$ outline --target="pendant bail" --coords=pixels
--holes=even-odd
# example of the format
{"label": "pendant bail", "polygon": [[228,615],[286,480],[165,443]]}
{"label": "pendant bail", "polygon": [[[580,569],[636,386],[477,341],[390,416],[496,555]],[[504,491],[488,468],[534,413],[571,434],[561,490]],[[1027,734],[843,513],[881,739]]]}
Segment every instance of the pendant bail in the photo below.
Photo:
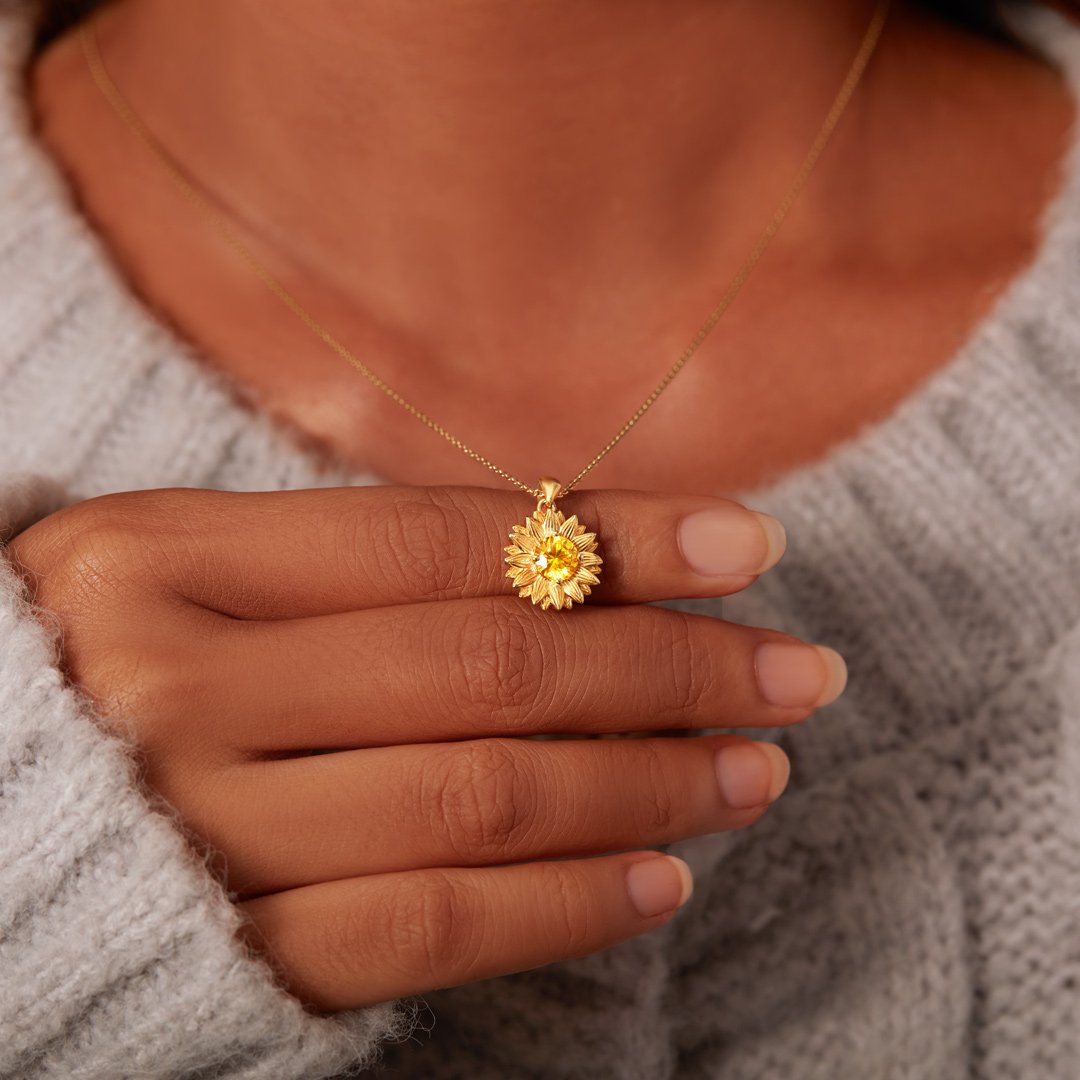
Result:
{"label": "pendant bail", "polygon": [[553,506],[555,501],[561,490],[561,483],[557,480],[551,477],[541,477],[539,483],[539,488],[542,493],[538,503],[538,509],[542,509]]}

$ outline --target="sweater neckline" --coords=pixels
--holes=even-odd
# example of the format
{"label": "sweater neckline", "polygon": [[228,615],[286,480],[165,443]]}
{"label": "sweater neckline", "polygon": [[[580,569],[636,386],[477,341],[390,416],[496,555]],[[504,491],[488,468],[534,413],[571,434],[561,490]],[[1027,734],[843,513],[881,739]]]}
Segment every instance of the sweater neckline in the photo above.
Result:
{"label": "sweater neckline", "polygon": [[[945,402],[966,394],[977,382],[997,326],[1038,308],[1048,283],[1080,275],[1070,263],[1080,238],[1080,27],[1043,4],[1008,0],[1005,15],[1023,39],[1061,70],[1076,105],[1074,127],[1059,172],[1057,190],[1040,215],[1035,252],[1026,265],[1015,274],[955,352],[880,420],[871,422],[812,461],[796,466],[755,488],[732,492],[730,496],[747,505],[792,516],[815,515],[806,502],[810,492],[823,490],[830,476],[850,474],[862,461],[881,460],[891,454],[903,454],[913,431]],[[210,397],[220,397],[218,413],[227,417],[234,440],[250,438],[282,461],[284,474],[321,484],[366,485],[388,482],[371,471],[362,471],[305,442],[303,433],[269,412],[242,401],[228,377],[201,356],[200,350],[155,315],[130,288],[99,234],[80,211],[60,167],[35,137],[24,83],[36,29],[37,0],[0,2],[0,158],[19,161],[14,187],[23,201],[33,184],[32,199],[49,202],[52,215],[62,223],[63,230],[95,266],[98,289],[108,292],[108,302],[135,332],[166,344],[164,362],[176,369],[171,373]],[[0,175],[0,197],[9,184]]]}

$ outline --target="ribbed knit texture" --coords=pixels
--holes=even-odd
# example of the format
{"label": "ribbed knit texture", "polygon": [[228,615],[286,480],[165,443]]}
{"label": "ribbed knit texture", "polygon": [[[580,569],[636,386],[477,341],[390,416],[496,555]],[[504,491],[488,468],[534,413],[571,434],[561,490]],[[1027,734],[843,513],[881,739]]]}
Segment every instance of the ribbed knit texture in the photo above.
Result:
{"label": "ribbed knit texture", "polygon": [[[883,422],[869,427],[821,460],[739,498],[786,523],[790,547],[778,567],[724,605],[725,618],[773,626],[837,647],[850,663],[849,689],[826,713],[776,734],[794,760],[792,787],[756,827],[672,845],[696,870],[694,899],[665,929],[588,958],[425,996],[433,1014],[408,1042],[387,1039],[410,1028],[409,1007],[388,1005],[324,1018],[304,1011],[236,941],[237,913],[172,820],[139,785],[128,755],[61,675],[47,613],[30,611],[20,581],[0,556],[0,1077],[329,1078],[382,1052],[388,1075],[431,1078],[707,1078],[1076,1080],[1080,1063],[1080,132],[1033,264],[1014,281],[956,356]],[[226,380],[137,301],[76,208],[58,170],[31,136],[21,81],[31,42],[33,5],[0,0],[0,539],[69,500],[111,491],[176,485],[265,490],[379,482],[322,460],[275,421],[242,405]],[[1080,94],[1080,32],[1043,9],[1016,10],[1022,28],[1061,65]],[[718,614],[715,601],[679,605]]]}

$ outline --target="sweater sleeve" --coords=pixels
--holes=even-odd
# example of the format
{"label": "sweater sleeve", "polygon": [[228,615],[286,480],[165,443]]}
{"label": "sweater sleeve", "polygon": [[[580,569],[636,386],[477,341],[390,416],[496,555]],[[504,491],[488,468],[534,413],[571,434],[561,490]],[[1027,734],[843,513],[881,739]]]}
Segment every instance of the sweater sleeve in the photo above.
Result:
{"label": "sweater sleeve", "polygon": [[173,818],[139,787],[133,754],[98,721],[84,696],[64,678],[58,659],[57,638],[41,620],[2,545],[19,531],[73,498],[46,477],[22,476],[0,481],[0,1076],[10,1079],[114,1080],[121,1077],[210,1077],[279,1080],[352,1074],[377,1060],[382,1040],[405,1036],[416,1021],[414,1006],[399,1001],[329,1016],[311,1012],[284,990],[269,965],[243,944],[237,933],[242,916]]}

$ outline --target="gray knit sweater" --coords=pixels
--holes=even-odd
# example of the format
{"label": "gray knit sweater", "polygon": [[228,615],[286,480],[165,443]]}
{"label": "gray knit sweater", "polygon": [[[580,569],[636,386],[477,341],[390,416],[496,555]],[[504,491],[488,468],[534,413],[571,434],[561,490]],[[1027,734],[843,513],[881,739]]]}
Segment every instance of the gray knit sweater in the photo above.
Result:
{"label": "gray knit sweater", "polygon": [[[306,1012],[236,940],[239,914],[167,812],[143,792],[125,748],[106,733],[57,665],[57,641],[41,626],[0,548],[0,1076],[7,1078],[323,1078],[382,1062],[387,1075],[440,1078],[871,1078],[1076,1080],[1080,1061],[1080,132],[1059,194],[1045,216],[1040,250],[955,357],[889,416],[815,463],[739,498],[786,523],[790,547],[781,565],[725,605],[725,617],[777,627],[839,648],[851,667],[847,694],[818,718],[779,734],[794,763],[792,788],[754,828],[672,845],[696,871],[693,901],[665,928],[589,958],[332,1017]],[[64,502],[116,490],[179,486],[261,490],[379,482],[317,458],[274,421],[241,405],[224,378],[135,299],[30,129],[22,79],[31,44],[31,6],[0,0],[0,534],[11,534]],[[1022,25],[1080,89],[1080,32],[1039,8]]]}

